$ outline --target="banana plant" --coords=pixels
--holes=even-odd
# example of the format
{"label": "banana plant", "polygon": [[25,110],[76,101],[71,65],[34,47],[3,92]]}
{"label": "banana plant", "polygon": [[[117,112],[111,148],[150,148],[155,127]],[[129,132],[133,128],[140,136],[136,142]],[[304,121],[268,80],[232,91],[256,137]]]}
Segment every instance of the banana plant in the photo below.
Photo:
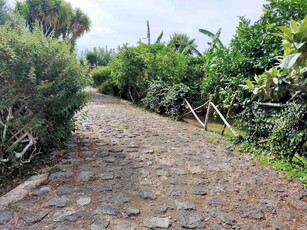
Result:
{"label": "banana plant", "polygon": [[212,42],[210,44],[211,47],[215,45],[216,43],[218,46],[222,46],[223,48],[223,44],[219,38],[222,30],[222,28],[220,28],[215,34],[207,30],[203,29],[199,29],[199,32],[207,36],[212,39]]}
{"label": "banana plant", "polygon": [[155,44],[160,43],[163,36],[163,30],[158,37],[155,43]]}

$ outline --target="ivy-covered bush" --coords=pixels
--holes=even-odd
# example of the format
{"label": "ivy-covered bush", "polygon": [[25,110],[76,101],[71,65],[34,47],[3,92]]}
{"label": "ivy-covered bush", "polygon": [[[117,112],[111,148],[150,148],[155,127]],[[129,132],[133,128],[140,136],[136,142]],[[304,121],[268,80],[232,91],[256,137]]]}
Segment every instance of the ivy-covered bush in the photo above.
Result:
{"label": "ivy-covered bush", "polygon": [[190,91],[189,87],[183,84],[176,84],[172,86],[167,85],[166,83],[160,80],[161,81],[155,81],[150,84],[146,97],[142,101],[144,107],[150,110],[160,114],[165,114],[174,119],[178,120],[182,119],[184,107],[184,99]]}
{"label": "ivy-covered bush", "polygon": [[29,32],[25,31],[21,28],[17,29],[13,29],[9,27],[1,26],[0,31],[0,133],[1,137],[0,142],[0,174],[5,173],[9,173],[13,171],[24,163],[30,162],[36,155],[45,154],[52,148],[61,146],[70,134],[74,126],[73,118],[75,113],[86,103],[86,96],[82,90],[83,84],[83,72],[77,61],[75,54],[71,53],[71,46],[50,38],[46,38],[38,31]]}
{"label": "ivy-covered bush", "polygon": [[293,103],[289,103],[286,108],[275,108],[260,106],[255,104],[244,111],[241,115],[246,123],[246,141],[253,143],[260,149],[262,149],[265,153],[269,153],[278,158],[283,158],[291,161],[295,154],[302,156],[307,157],[307,105]]}
{"label": "ivy-covered bush", "polygon": [[147,93],[146,97],[142,99],[142,105],[146,108],[152,111],[160,114],[164,114],[165,113],[165,109],[163,104],[162,103],[163,100],[166,94],[168,89],[168,85],[164,82],[160,80],[161,81],[155,81],[151,82],[149,87]]}
{"label": "ivy-covered bush", "polygon": [[[278,28],[283,32],[279,34],[283,39],[284,56],[280,58],[280,64],[255,77],[255,81],[246,80],[245,88],[253,93],[253,101],[260,101],[260,105],[269,107],[263,108],[254,107],[254,102],[245,109],[241,115],[248,120],[248,127],[247,140],[251,141],[260,147],[268,151],[276,156],[291,160],[295,154],[302,156],[306,156],[307,151],[306,147],[307,141],[307,57],[307,48],[306,44],[307,38],[307,15],[304,20],[297,22],[291,19],[289,28],[284,26]],[[279,110],[271,106],[286,107]]]}
{"label": "ivy-covered bush", "polygon": [[164,98],[161,102],[165,109],[165,113],[170,117],[176,120],[178,120],[182,119],[183,115],[184,107],[184,100],[190,90],[189,87],[183,84],[175,84],[169,88]]}
{"label": "ivy-covered bush", "polygon": [[302,156],[307,157],[307,146],[304,145],[307,141],[307,105],[298,104],[294,103],[290,103],[287,108],[283,109],[283,111],[275,116],[271,118],[272,123],[274,127],[269,137],[267,144],[268,149],[270,149],[270,152],[276,156],[280,156],[291,161],[295,154]]}

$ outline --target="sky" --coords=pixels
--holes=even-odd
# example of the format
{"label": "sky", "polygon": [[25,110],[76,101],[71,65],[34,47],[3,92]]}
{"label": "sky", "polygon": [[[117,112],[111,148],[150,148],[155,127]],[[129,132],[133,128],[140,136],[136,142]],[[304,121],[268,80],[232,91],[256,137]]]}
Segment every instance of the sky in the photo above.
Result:
{"label": "sky", "polygon": [[222,27],[222,32],[220,38],[223,43],[227,45],[235,33],[239,20],[238,16],[244,16],[253,22],[258,20],[262,13],[262,5],[266,3],[266,0],[66,0],[74,7],[78,7],[90,17],[92,24],[91,31],[80,38],[77,42],[77,46],[78,52],[95,47],[101,47],[116,48],[120,45],[127,43],[131,46],[135,46],[139,40],[147,43],[147,20],[149,21],[151,34],[151,41],[154,42],[163,30],[163,36],[162,41],[167,42],[172,34],[177,33],[185,33],[191,38],[195,38],[200,53],[205,50],[210,39],[198,31],[199,27],[215,33]]}

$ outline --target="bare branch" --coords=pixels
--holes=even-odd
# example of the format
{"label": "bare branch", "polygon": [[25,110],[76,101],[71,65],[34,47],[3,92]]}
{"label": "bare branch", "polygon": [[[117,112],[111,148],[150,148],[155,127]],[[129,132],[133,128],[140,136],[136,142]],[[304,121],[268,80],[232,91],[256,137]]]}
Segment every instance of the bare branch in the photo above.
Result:
{"label": "bare branch", "polygon": [[18,132],[14,134],[12,133],[11,132],[12,135],[10,139],[11,140],[15,139],[13,138],[17,138],[17,137],[24,129],[25,128],[20,128],[22,129],[18,130]]}
{"label": "bare branch", "polygon": [[1,161],[2,163],[6,163],[10,161],[9,160],[8,158],[6,159],[2,159]]}
{"label": "bare branch", "polygon": [[31,146],[35,145],[36,142],[34,137],[28,132],[26,132],[29,139],[29,143],[26,145],[22,151],[23,152],[13,152],[15,153],[15,157],[16,159],[20,159],[28,150]]}
{"label": "bare branch", "polygon": [[12,107],[8,107],[10,108],[7,108],[8,114],[6,119],[6,123],[4,124],[4,128],[2,136],[3,140],[4,138],[5,140],[6,136],[8,125],[7,125],[12,118],[13,120],[12,110],[13,112]]}
{"label": "bare branch", "polygon": [[28,135],[26,131],[22,136],[17,139],[12,145],[16,145],[20,142]]}
{"label": "bare branch", "polygon": [[258,105],[267,106],[272,107],[276,107],[283,108],[288,106],[284,104],[273,103],[267,102],[268,103],[264,102],[257,102]]}

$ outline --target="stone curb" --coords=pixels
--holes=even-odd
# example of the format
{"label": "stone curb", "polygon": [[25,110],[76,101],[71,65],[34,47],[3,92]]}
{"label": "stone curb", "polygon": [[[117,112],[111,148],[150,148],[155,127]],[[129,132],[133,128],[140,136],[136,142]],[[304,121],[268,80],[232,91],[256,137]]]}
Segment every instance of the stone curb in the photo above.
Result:
{"label": "stone curb", "polygon": [[48,179],[49,173],[43,173],[45,174],[41,174],[30,177],[30,178],[15,188],[1,197],[0,198],[0,210],[4,210],[7,206],[13,203],[21,200],[27,195],[36,187],[43,183],[44,182]]}

